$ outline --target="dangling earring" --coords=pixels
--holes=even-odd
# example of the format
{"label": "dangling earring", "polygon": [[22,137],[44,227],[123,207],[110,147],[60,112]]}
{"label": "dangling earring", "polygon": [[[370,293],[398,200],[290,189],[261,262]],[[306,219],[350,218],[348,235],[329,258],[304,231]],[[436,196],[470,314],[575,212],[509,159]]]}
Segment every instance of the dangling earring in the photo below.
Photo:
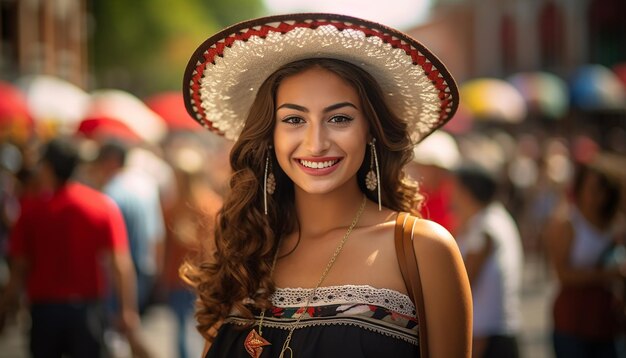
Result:
{"label": "dangling earring", "polygon": [[[275,192],[276,184],[274,175],[272,171],[272,167],[270,159],[270,152],[269,150],[266,159],[265,163],[264,180],[263,190],[264,198],[264,212],[266,216],[268,213],[267,194],[271,195]],[[270,150],[271,150],[272,146],[269,146]]]}
{"label": "dangling earring", "polygon": [[[371,152],[370,159],[370,171],[366,175],[365,181],[367,189],[371,191],[377,190],[379,211],[383,210],[382,209],[381,204],[381,189],[380,180],[379,165],[376,152],[375,143],[376,139],[374,137],[370,143],[369,142]],[[375,172],[373,171],[375,166]]]}

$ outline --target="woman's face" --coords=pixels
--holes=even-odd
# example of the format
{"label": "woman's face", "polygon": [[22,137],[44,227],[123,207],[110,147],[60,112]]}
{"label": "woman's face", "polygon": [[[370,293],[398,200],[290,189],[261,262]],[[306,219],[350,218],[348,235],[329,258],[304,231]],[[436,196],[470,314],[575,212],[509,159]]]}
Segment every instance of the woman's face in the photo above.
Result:
{"label": "woman's face", "polygon": [[298,74],[285,78],[277,88],[274,139],[274,146],[277,159],[280,166],[299,189],[312,194],[324,194],[341,188],[348,184],[356,184],[356,174],[363,161],[367,145],[369,125],[361,110],[361,102],[355,89],[334,73],[318,67],[314,67]]}

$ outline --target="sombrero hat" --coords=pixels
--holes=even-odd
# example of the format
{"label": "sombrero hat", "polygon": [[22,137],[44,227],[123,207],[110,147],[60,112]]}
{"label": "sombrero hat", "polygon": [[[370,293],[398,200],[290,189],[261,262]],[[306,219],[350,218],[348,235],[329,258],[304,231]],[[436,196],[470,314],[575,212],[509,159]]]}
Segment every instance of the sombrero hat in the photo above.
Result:
{"label": "sombrero hat", "polygon": [[199,46],[192,56],[186,68],[183,83],[183,92],[187,111],[201,125],[235,141],[243,127],[250,107],[259,88],[266,78],[284,64],[307,58],[331,58],[345,61],[360,67],[370,73],[380,84],[388,104],[395,114],[406,121],[413,140],[418,142],[449,120],[455,113],[458,103],[458,91],[454,80],[441,61],[420,43],[402,32],[377,23],[344,15],[314,14],[290,14],[259,18],[232,25],[211,37]]}

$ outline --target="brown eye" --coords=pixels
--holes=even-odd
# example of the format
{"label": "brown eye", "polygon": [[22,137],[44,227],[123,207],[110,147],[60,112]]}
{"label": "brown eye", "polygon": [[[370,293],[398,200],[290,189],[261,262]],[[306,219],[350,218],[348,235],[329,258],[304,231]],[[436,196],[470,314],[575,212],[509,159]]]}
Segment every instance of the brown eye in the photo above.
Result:
{"label": "brown eye", "polygon": [[334,115],[336,116],[332,116],[329,120],[329,122],[333,123],[337,123],[341,124],[342,123],[346,124],[352,121],[353,119],[352,117],[345,115]]}
{"label": "brown eye", "polygon": [[282,122],[285,123],[296,125],[305,123],[304,119],[300,118],[302,117],[295,116],[291,116],[283,119]]}

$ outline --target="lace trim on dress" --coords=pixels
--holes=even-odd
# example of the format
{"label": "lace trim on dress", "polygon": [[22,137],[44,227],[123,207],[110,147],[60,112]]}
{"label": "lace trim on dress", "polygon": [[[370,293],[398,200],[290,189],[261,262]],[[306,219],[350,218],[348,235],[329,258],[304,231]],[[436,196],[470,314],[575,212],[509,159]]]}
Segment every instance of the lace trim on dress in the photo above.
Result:
{"label": "lace trim on dress", "polygon": [[[416,313],[414,304],[408,296],[397,291],[384,288],[377,288],[367,285],[343,285],[339,286],[332,286],[320,287],[316,290],[315,294],[308,306],[313,307],[325,305],[359,303],[380,306],[404,315],[415,317]],[[296,307],[304,305],[306,301],[313,291],[313,288],[278,288],[270,298],[274,306],[283,308],[290,307]]]}

